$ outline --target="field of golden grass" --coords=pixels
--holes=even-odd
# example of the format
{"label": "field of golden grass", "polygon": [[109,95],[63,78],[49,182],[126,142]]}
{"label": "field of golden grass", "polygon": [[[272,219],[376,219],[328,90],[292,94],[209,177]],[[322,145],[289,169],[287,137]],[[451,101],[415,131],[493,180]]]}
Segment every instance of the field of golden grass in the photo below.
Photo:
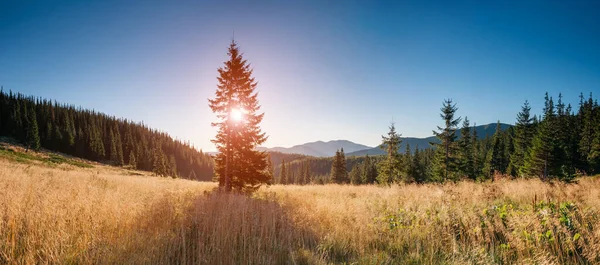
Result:
{"label": "field of golden grass", "polygon": [[405,185],[388,187],[328,185],[318,186],[274,186],[262,188],[251,197],[219,194],[212,191],[216,184],[155,177],[143,173],[97,165],[92,168],[84,168],[66,164],[56,166],[17,163],[0,157],[0,264],[341,264],[600,264],[600,181],[599,177],[579,179],[577,184],[545,183],[535,180],[501,181],[482,184],[466,182],[443,185]]}

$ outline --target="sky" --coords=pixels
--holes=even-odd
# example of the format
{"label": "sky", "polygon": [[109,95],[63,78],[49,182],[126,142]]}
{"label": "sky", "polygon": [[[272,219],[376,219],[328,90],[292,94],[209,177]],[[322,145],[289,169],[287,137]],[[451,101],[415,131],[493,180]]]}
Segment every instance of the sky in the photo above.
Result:
{"label": "sky", "polygon": [[233,37],[237,41],[244,56],[252,65],[258,85],[260,103],[265,114],[261,127],[270,137],[264,145],[287,147],[312,141],[344,139],[371,146],[379,144],[391,121],[395,122],[397,130],[405,137],[429,137],[437,126],[442,124],[439,114],[443,99],[452,98],[459,109],[456,114],[480,125],[499,121],[512,124],[525,100],[529,100],[535,113],[542,113],[545,91],[555,98],[562,92],[565,101],[577,107],[579,94],[600,93],[600,2],[596,1],[432,1],[61,1],[36,1],[0,0],[0,84],[4,89],[59,101],[139,122],[166,132],[176,139],[187,141],[206,151],[216,150],[210,141],[217,131],[209,124],[217,119],[208,106],[208,98],[214,98],[217,70],[227,59],[227,48]]}

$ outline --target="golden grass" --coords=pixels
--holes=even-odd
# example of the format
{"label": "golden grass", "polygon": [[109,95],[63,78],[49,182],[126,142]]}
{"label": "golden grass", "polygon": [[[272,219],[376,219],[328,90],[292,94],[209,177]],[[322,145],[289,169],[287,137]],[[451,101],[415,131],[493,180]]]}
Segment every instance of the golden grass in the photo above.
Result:
{"label": "golden grass", "polygon": [[483,184],[465,182],[443,185],[405,185],[388,187],[327,185],[321,186],[274,186],[262,188],[252,197],[219,194],[211,191],[216,184],[134,175],[129,171],[96,165],[93,169],[63,165],[56,167],[15,163],[0,159],[0,264],[310,264],[352,263],[367,264],[583,264],[600,262],[600,178],[581,178],[577,184],[543,183],[537,180],[502,181]]}

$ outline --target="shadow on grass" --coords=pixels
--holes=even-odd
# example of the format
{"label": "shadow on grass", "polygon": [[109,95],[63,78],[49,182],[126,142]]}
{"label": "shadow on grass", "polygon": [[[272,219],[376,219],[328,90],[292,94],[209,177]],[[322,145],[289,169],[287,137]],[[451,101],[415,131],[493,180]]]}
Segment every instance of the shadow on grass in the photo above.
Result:
{"label": "shadow on grass", "polygon": [[315,249],[317,239],[309,229],[296,226],[290,218],[286,210],[273,200],[252,198],[248,196],[213,192],[205,194],[197,198],[192,205],[178,209],[172,206],[178,203],[167,198],[153,205],[150,210],[142,214],[133,225],[132,233],[122,246],[111,250],[119,252],[110,260],[103,260],[110,263],[145,264],[314,264],[320,262],[310,249]]}

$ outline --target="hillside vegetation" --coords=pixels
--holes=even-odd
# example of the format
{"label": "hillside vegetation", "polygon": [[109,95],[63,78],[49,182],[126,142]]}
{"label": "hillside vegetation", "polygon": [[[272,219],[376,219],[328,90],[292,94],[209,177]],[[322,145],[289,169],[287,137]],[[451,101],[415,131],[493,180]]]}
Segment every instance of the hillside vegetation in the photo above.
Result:
{"label": "hillside vegetation", "polygon": [[600,181],[598,177],[583,178],[572,184],[542,182],[536,179],[477,184],[473,183],[377,186],[323,185],[278,185],[262,188],[251,197],[232,194],[226,195],[212,192],[216,184],[150,176],[146,173],[96,164],[91,167],[82,167],[68,163],[47,163],[41,158],[29,163],[19,163],[5,154],[0,155],[0,264],[7,264],[246,264],[332,264],[341,263],[378,264],[492,264],[496,263],[515,264],[583,264],[600,262]]}

